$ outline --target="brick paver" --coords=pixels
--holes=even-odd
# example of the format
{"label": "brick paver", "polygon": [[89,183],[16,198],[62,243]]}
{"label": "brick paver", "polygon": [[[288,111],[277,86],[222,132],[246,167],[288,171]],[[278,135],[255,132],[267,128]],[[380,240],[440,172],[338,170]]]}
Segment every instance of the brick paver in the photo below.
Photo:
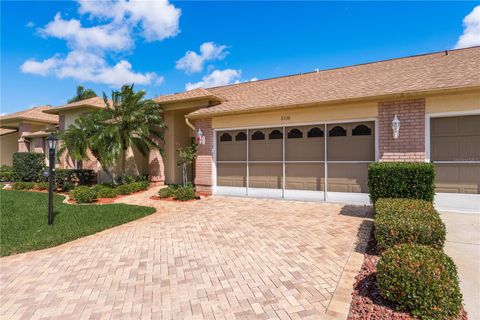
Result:
{"label": "brick paver", "polygon": [[199,201],[184,203],[148,200],[152,190],[143,196],[136,195],[122,199],[123,202],[149,205],[153,202],[158,212],[145,218],[53,248],[0,259],[1,267],[0,290],[0,319],[308,319],[318,319],[323,314],[331,299],[350,253],[354,250],[361,224],[368,209],[331,204],[221,197],[212,197]]}

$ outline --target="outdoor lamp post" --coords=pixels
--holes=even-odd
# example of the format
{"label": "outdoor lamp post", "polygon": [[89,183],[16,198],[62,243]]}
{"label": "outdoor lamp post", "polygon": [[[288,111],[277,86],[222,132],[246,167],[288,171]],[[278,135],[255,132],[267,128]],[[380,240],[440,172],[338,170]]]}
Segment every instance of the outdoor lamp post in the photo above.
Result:
{"label": "outdoor lamp post", "polygon": [[47,137],[49,156],[49,184],[48,207],[48,224],[51,225],[53,224],[53,195],[55,180],[55,153],[58,140],[52,133]]}

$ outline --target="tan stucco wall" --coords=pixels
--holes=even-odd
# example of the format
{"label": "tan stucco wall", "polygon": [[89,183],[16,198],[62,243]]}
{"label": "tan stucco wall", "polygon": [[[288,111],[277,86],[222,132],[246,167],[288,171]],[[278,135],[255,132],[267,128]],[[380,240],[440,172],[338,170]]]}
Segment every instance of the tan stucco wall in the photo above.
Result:
{"label": "tan stucco wall", "polygon": [[285,108],[279,110],[238,115],[215,117],[212,120],[212,125],[214,129],[225,128],[237,128],[255,126],[282,125],[305,123],[311,123],[329,121],[340,121],[371,118],[376,118],[378,114],[378,109],[377,102],[367,102],[363,103],[346,104],[332,105],[320,105],[312,107],[290,108]]}
{"label": "tan stucco wall", "polygon": [[180,184],[182,181],[182,171],[181,167],[177,165],[178,157],[176,150],[178,145],[183,146],[190,145],[191,139],[194,135],[193,131],[186,125],[185,119],[185,115],[195,110],[196,109],[183,109],[173,111],[165,111],[165,120],[167,127],[165,134],[165,143],[164,150],[165,154],[164,158],[165,172],[165,182],[168,184]]}
{"label": "tan stucco wall", "polygon": [[480,111],[480,90],[466,93],[448,94],[443,95],[431,96],[426,98],[426,113],[436,113],[451,112],[474,111]]}
{"label": "tan stucco wall", "polygon": [[12,158],[14,153],[17,152],[18,146],[18,132],[14,132],[12,133],[0,136],[0,164],[3,165],[12,165]]}

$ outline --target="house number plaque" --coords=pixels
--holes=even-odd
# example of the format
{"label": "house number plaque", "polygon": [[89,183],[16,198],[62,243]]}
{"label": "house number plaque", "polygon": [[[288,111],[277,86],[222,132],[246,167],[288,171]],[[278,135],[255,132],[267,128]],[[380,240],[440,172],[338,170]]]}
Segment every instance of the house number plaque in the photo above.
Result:
{"label": "house number plaque", "polygon": [[290,119],[290,115],[283,115],[285,116],[281,116],[281,121],[289,121]]}

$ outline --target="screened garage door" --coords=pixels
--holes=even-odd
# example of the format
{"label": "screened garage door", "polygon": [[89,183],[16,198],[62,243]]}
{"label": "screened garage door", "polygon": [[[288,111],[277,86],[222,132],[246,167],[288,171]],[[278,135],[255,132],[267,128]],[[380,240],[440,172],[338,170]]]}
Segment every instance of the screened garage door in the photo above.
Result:
{"label": "screened garage door", "polygon": [[436,165],[436,192],[441,193],[480,194],[480,115],[473,115],[471,116],[432,118],[430,123],[431,133],[431,144],[430,155],[431,161]]}
{"label": "screened garage door", "polygon": [[225,194],[307,200],[326,200],[368,203],[367,172],[368,163],[375,161],[374,121],[354,123],[324,124],[303,126],[279,127],[223,131],[217,131],[217,171],[216,194]]}

